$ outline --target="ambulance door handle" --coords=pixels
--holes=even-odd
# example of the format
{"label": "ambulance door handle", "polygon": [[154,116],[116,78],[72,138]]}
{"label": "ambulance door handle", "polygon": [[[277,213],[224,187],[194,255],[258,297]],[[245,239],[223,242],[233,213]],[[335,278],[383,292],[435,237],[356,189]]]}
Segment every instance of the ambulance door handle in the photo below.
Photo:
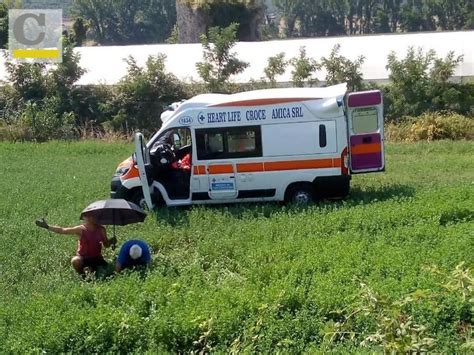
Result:
{"label": "ambulance door handle", "polygon": [[372,137],[368,136],[370,137],[365,137],[362,139],[363,143],[366,143],[367,144],[372,142]]}

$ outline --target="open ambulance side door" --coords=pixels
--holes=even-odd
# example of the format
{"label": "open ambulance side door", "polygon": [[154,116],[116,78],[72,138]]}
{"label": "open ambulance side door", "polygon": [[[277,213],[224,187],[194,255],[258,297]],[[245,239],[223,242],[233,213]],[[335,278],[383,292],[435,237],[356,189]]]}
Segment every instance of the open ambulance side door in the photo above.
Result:
{"label": "open ambulance side door", "polygon": [[151,196],[150,191],[149,184],[146,172],[146,166],[150,165],[150,161],[149,152],[144,138],[141,133],[136,133],[134,138],[135,146],[135,158],[141,182],[143,194],[146,204],[149,210],[152,210],[154,206],[153,205]]}
{"label": "open ambulance side door", "polygon": [[378,90],[350,93],[347,95],[347,114],[348,130],[349,152],[349,164],[351,172],[355,174],[362,173],[384,171],[385,167],[384,154],[384,129],[382,93]]}

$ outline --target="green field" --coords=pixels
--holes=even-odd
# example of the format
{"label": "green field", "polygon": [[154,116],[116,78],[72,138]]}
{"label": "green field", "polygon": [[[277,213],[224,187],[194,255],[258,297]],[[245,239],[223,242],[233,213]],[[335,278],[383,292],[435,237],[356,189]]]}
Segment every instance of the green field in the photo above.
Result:
{"label": "green field", "polygon": [[[52,143],[45,144],[0,143],[1,174],[0,227],[0,353],[49,352],[200,352],[280,352],[350,351],[364,352],[416,348],[422,343],[437,352],[468,352],[472,344],[473,302],[472,274],[461,271],[474,266],[474,142],[446,142],[387,145],[386,173],[355,176],[352,181],[352,192],[348,200],[322,202],[304,209],[271,204],[163,209],[148,217],[143,224],[117,228],[119,241],[138,236],[149,242],[155,252],[152,267],[146,274],[131,273],[83,281],[72,271],[69,262],[77,244],[73,237],[52,234],[34,226],[34,219],[43,216],[52,224],[73,225],[79,223],[79,213],[89,202],[108,197],[110,178],[117,164],[131,153],[133,145],[96,142]],[[106,258],[112,261],[117,251],[107,250]]]}

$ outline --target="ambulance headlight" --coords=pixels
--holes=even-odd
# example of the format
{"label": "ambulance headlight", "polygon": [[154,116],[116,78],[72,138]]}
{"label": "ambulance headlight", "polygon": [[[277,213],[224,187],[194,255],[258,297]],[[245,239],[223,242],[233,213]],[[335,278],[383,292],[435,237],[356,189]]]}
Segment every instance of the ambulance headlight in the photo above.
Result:
{"label": "ambulance headlight", "polygon": [[119,176],[123,175],[128,172],[129,168],[127,167],[120,167],[116,170],[115,175],[119,175]]}

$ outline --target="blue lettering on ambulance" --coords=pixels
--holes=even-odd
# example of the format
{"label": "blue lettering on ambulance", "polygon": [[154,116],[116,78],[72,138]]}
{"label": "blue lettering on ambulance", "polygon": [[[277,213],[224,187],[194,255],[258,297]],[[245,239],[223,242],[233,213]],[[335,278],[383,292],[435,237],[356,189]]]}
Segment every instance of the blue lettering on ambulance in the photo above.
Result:
{"label": "blue lettering on ambulance", "polygon": [[240,122],[241,120],[241,112],[239,111],[233,111],[229,112],[224,111],[220,112],[211,112],[207,113],[207,123],[216,123],[235,122]]}
{"label": "blue lettering on ambulance", "polygon": [[303,113],[303,109],[300,105],[299,107],[294,107],[290,108],[286,107],[273,109],[272,112],[272,119],[279,119],[298,118],[302,118],[304,117]]}
{"label": "blue lettering on ambulance", "polygon": [[266,110],[261,109],[259,110],[249,110],[245,113],[247,121],[265,120],[266,118]]}

